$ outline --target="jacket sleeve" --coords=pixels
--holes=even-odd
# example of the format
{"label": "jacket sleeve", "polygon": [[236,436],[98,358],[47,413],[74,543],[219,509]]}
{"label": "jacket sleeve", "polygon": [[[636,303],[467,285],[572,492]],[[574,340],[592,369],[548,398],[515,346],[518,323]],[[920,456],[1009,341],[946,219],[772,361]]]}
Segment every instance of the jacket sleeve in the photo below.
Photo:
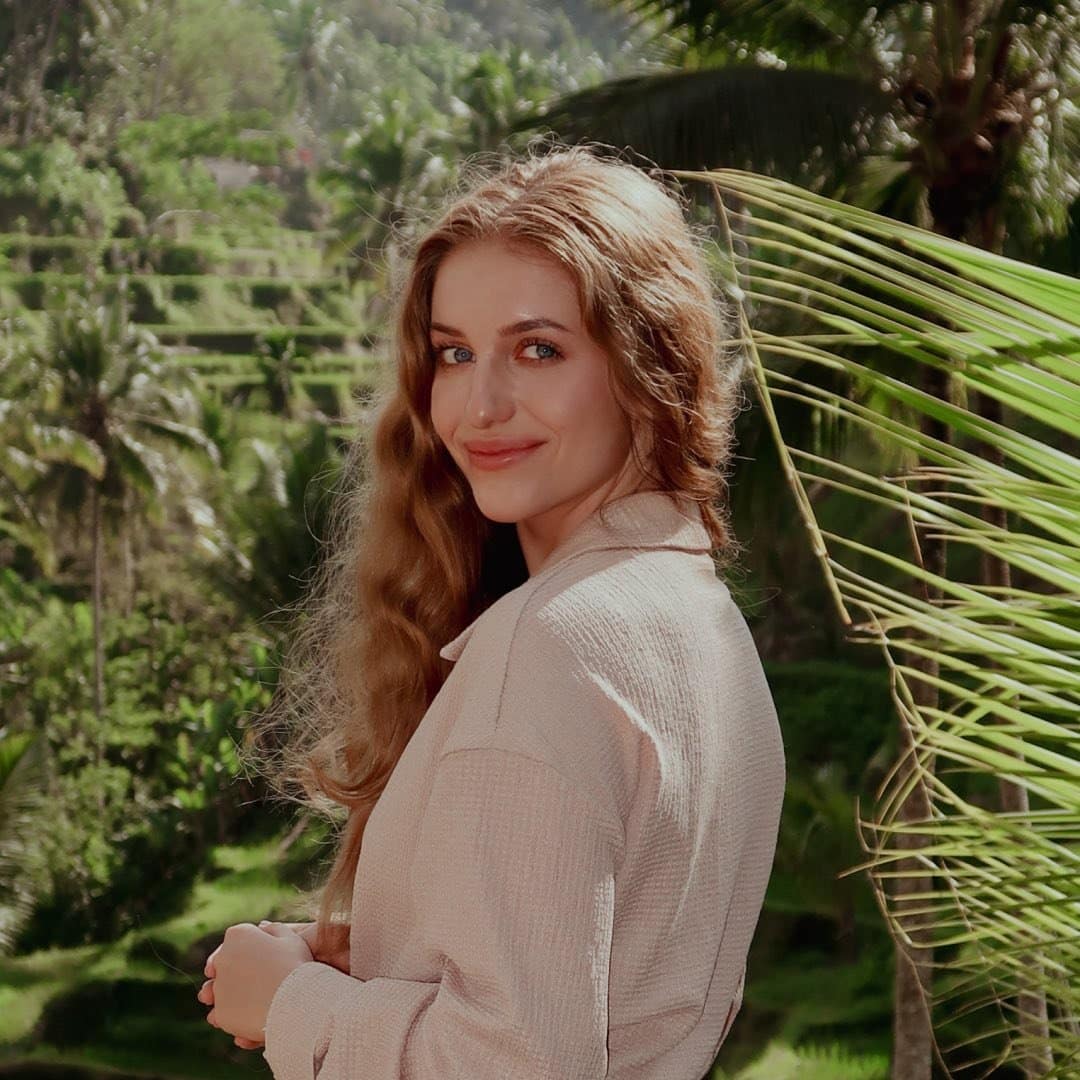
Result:
{"label": "jacket sleeve", "polygon": [[440,760],[423,819],[411,881],[424,948],[441,959],[441,978],[433,983],[379,977],[362,981],[317,961],[300,965],[280,984],[267,1016],[264,1054],[277,1080],[492,1080],[568,1080],[603,1077],[607,1072],[608,982],[614,903],[614,875],[622,844],[622,828],[554,768],[519,751],[486,747],[452,750]]}

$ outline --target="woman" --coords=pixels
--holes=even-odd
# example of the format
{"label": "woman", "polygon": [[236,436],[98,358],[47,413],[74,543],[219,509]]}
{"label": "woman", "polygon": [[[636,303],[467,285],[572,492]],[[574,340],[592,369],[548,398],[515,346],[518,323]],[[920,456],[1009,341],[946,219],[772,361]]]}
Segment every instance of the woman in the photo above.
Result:
{"label": "woman", "polygon": [[261,1046],[277,1080],[630,1077],[696,1080],[708,1071],[741,1003],[746,959],[774,857],[785,776],[783,747],[772,700],[750,632],[716,569],[737,550],[720,506],[740,393],[708,271],[678,197],[637,167],[582,147],[533,149],[517,159],[479,173],[422,236],[406,266],[396,323],[396,384],[380,406],[366,481],[338,504],[345,515],[316,591],[320,597],[290,662],[287,703],[321,740],[284,771],[301,779],[311,799],[345,806],[348,820],[312,924],[234,925],[206,964],[208,1019],[248,1047]]}

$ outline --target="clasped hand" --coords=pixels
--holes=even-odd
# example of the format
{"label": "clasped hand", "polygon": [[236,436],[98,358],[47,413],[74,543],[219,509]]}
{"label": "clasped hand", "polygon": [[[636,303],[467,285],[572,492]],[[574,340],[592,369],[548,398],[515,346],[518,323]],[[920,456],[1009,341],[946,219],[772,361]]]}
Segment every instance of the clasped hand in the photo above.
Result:
{"label": "clasped hand", "polygon": [[263,1045],[266,1019],[270,1004],[280,984],[297,966],[314,958],[306,936],[292,927],[309,927],[314,930],[315,924],[288,924],[265,922],[259,926],[249,923],[234,924],[225,930],[222,943],[208,958],[204,970],[207,979],[197,995],[199,1001],[212,1006],[207,1016],[208,1022],[232,1035],[238,1047],[253,1049]]}

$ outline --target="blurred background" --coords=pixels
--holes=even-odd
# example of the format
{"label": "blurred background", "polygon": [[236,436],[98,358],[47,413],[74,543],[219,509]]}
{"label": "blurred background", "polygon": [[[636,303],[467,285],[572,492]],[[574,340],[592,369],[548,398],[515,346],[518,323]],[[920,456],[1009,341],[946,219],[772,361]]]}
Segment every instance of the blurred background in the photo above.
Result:
{"label": "blurred background", "polygon": [[[746,167],[1073,276],[1080,265],[1076,5],[1050,3],[764,2],[497,0],[0,0],[0,1076],[224,1078],[269,1071],[260,1053],[238,1050],[195,999],[205,959],[229,923],[279,917],[298,886],[310,886],[329,855],[326,822],[282,810],[238,762],[245,719],[272,700],[287,607],[296,602],[319,557],[328,502],[348,441],[361,428],[385,351],[387,287],[409,214],[438,204],[469,153],[519,145],[540,130],[626,147],[666,168]],[[888,670],[877,653],[846,641],[757,408],[740,415],[733,488],[734,527],[747,552],[728,578],[759,645],[785,736],[789,783],[773,876],[751,954],[745,1001],[710,1076],[750,1079],[873,1080],[889,1076],[894,1008],[894,946],[864,875],[836,876],[862,858],[853,818],[856,796],[868,802],[899,748]],[[868,544],[882,543],[883,522],[820,490],[822,513]],[[692,189],[694,222],[712,229],[716,208]]]}

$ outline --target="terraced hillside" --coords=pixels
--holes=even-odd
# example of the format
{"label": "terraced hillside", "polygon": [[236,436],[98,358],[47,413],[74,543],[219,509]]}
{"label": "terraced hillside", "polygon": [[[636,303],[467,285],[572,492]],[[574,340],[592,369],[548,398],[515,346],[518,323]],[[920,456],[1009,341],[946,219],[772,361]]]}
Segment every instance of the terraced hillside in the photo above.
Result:
{"label": "terraced hillside", "polygon": [[127,237],[96,241],[78,237],[0,233],[0,312],[15,316],[20,333],[41,333],[47,309],[89,278],[105,284],[127,280],[131,319],[155,335],[172,362],[194,368],[203,384],[224,401],[260,406],[292,417],[317,414],[342,433],[353,428],[370,392],[375,360],[363,314],[368,283],[349,284],[342,266],[326,259],[326,234],[279,228],[261,237],[236,235],[225,229],[206,237]]}

